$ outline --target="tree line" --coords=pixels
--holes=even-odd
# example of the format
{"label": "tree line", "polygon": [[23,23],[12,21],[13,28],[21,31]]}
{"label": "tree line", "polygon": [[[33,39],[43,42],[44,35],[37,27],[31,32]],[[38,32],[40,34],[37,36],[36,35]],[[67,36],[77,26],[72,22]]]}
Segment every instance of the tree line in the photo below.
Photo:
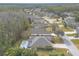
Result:
{"label": "tree line", "polygon": [[[2,13],[3,15],[0,16],[0,55],[3,55],[5,50],[9,48],[14,47],[15,44],[16,44],[17,41],[19,41],[19,40],[23,40],[22,35],[21,34],[23,31],[27,31],[27,34],[26,34],[26,40],[29,35],[28,35],[29,33],[28,29],[31,27],[31,24],[29,22],[28,18],[26,18],[26,15],[24,14],[24,12],[15,12],[13,11],[13,12],[12,11],[11,12],[9,11],[9,12],[7,12],[5,11]],[[4,16],[5,14],[6,16]],[[0,12],[1,13],[1,12]],[[28,35],[28,36],[27,35]]]}

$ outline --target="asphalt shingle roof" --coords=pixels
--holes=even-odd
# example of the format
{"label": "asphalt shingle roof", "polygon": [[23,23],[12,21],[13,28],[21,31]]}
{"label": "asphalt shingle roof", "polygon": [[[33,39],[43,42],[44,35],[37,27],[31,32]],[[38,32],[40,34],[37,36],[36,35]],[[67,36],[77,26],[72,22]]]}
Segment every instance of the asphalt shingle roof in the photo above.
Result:
{"label": "asphalt shingle roof", "polygon": [[45,37],[36,37],[31,40],[29,40],[29,42],[28,46],[31,47],[40,47],[51,46],[51,42]]}

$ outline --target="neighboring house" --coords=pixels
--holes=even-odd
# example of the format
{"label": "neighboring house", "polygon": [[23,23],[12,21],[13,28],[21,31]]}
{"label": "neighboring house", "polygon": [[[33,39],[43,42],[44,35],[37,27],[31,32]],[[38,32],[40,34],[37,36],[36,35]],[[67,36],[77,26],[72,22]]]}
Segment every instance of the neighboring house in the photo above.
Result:
{"label": "neighboring house", "polygon": [[43,20],[45,20],[52,24],[58,21],[58,22],[61,21],[62,21],[62,17],[53,17],[55,16],[51,17],[43,16],[45,17],[41,17],[45,19]]}
{"label": "neighboring house", "polygon": [[76,22],[75,25],[76,28],[79,27],[79,22]]}
{"label": "neighboring house", "polygon": [[76,31],[78,35],[79,33],[79,27],[76,27]]}
{"label": "neighboring house", "polygon": [[[20,48],[26,48],[26,44],[27,46],[27,48],[34,48],[43,47],[52,46],[52,43],[50,42],[51,41],[46,38],[47,37],[41,36],[42,37],[38,36],[37,37],[29,39],[28,42],[26,42],[25,46],[23,43],[24,46],[20,45],[23,47]],[[28,46],[27,44],[28,43]]]}
{"label": "neighboring house", "polygon": [[65,12],[62,14],[69,16],[73,16],[75,15],[71,12]]}
{"label": "neighboring house", "polygon": [[69,17],[64,18],[64,22],[67,24],[65,25],[72,26],[74,27],[76,22],[75,21],[75,17],[73,17],[69,16]]}
{"label": "neighboring house", "polygon": [[51,17],[55,15],[57,15],[52,12],[51,13],[47,12],[46,15],[47,17]]}

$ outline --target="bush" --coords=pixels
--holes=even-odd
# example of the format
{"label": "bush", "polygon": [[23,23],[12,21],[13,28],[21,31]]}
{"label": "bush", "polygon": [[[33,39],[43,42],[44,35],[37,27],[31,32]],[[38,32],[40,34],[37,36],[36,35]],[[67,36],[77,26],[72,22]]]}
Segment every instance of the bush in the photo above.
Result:
{"label": "bush", "polygon": [[10,48],[6,50],[4,54],[4,55],[9,56],[37,56],[37,54],[35,50],[31,49],[27,49],[15,48]]}
{"label": "bush", "polygon": [[51,46],[47,46],[45,47],[40,47],[36,49],[38,50],[52,50],[54,48]]}
{"label": "bush", "polygon": [[65,56],[64,53],[60,52],[62,53],[55,51],[51,51],[53,52],[49,52],[49,56]]}

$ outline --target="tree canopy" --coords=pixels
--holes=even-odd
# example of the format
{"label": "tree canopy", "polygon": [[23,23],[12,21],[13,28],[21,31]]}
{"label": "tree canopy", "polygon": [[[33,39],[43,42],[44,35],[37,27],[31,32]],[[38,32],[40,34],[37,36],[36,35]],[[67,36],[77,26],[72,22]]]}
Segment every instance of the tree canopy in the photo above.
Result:
{"label": "tree canopy", "polygon": [[[9,48],[13,46],[13,48],[17,41],[18,41],[22,39],[21,33],[25,31],[27,31],[27,33],[26,37],[28,37],[29,35],[28,36],[29,32],[28,29],[29,29],[31,25],[30,24],[28,20],[28,18],[26,18],[26,16],[24,12],[23,11],[19,12],[18,10],[18,12],[12,11],[14,12],[10,11],[12,12],[8,11],[10,12],[5,11],[4,12],[0,12],[1,13],[0,16],[0,52],[4,51],[3,52],[5,51],[3,50],[7,50],[5,49]],[[1,55],[3,54],[1,53],[0,53]],[[27,39],[28,38],[26,38],[26,39]]]}
{"label": "tree canopy", "polygon": [[15,48],[10,48],[6,50],[4,54],[4,55],[11,56],[37,56],[37,54],[35,50],[31,49],[27,49]]}

